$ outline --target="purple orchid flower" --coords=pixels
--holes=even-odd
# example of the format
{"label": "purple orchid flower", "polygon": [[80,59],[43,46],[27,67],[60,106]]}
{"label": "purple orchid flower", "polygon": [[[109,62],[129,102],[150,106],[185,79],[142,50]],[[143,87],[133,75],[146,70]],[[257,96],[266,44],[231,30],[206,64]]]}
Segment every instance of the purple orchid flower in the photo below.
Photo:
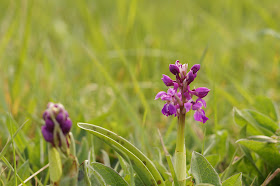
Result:
{"label": "purple orchid flower", "polygon": [[[181,113],[185,113],[191,110],[195,111],[194,115],[194,119],[201,122],[205,123],[209,119],[205,116],[205,112],[201,107],[206,107],[206,103],[203,99],[209,92],[211,90],[205,87],[201,87],[191,90],[190,85],[195,79],[197,76],[197,72],[201,69],[199,64],[192,66],[189,72],[187,72],[188,66],[187,64],[182,64],[177,60],[174,64],[170,64],[169,69],[172,74],[177,78],[173,81],[169,76],[163,75],[163,81],[166,86],[170,87],[167,92],[161,91],[156,95],[155,99],[160,99],[166,102],[162,110],[162,113],[167,116],[173,115],[177,116]],[[193,96],[197,97],[196,101],[193,100]]]}

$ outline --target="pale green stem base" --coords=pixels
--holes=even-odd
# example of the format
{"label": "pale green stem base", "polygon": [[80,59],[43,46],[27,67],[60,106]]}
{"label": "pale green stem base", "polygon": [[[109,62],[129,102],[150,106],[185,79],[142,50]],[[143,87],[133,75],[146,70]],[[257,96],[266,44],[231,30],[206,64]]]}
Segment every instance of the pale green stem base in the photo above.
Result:
{"label": "pale green stem base", "polygon": [[180,185],[184,185],[185,186],[186,182],[186,159],[185,140],[184,134],[185,122],[185,114],[180,114],[179,117],[178,121],[177,138],[175,156],[175,170],[178,181]]}

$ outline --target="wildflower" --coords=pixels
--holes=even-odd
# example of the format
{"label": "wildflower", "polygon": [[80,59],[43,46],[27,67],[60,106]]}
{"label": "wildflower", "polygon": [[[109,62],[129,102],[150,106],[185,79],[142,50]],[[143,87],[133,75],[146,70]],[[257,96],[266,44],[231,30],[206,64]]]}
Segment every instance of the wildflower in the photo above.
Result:
{"label": "wildflower", "polygon": [[[60,140],[61,138],[62,137],[67,135],[70,131],[72,124],[72,122],[67,111],[65,109],[63,105],[59,103],[58,104],[50,103],[49,103],[46,110],[43,115],[43,119],[45,120],[45,125],[43,125],[41,129],[42,131],[43,136],[47,142],[49,142],[53,144],[55,144],[54,137],[56,136],[54,135],[59,136],[57,144],[61,144]],[[60,131],[62,132],[62,136],[59,135]],[[59,130],[55,130],[56,126],[57,124],[57,129]]]}
{"label": "wildflower", "polygon": [[[166,102],[162,110],[162,113],[167,116],[173,115],[178,116],[187,112],[191,110],[195,111],[194,115],[194,119],[201,122],[205,123],[208,119],[205,115],[205,113],[202,107],[206,107],[206,103],[203,99],[207,94],[211,90],[205,87],[201,87],[191,90],[190,85],[195,79],[197,76],[197,72],[201,69],[199,64],[192,66],[188,73],[187,71],[188,67],[187,63],[182,65],[178,60],[173,64],[169,64],[169,69],[172,74],[177,78],[173,81],[169,76],[163,75],[163,81],[166,86],[170,87],[167,92],[161,91],[156,95],[155,99],[160,99]],[[194,96],[198,97],[194,102]]]}

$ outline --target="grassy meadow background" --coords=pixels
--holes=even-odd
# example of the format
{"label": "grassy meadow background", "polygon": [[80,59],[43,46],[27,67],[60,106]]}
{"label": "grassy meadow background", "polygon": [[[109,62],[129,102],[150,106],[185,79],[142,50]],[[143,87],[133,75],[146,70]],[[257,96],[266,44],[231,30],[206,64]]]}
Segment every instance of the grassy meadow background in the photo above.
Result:
{"label": "grassy meadow background", "polygon": [[[200,152],[204,150],[203,144],[208,143],[212,134],[225,134],[226,138],[227,150],[223,150],[224,154],[219,154],[216,169],[220,174],[230,162],[238,146],[235,142],[239,137],[240,127],[233,122],[232,109],[252,108],[255,103],[255,97],[261,95],[269,97],[278,104],[280,103],[280,79],[279,75],[280,47],[279,2],[271,0],[263,1],[246,0],[242,1],[169,0],[140,1],[134,0],[103,1],[91,0],[47,0],[1,0],[0,7],[0,149],[3,148],[9,136],[13,134],[19,126],[26,122],[16,137],[14,145],[3,155],[15,169],[28,159],[27,177],[47,164],[47,146],[41,136],[42,115],[49,101],[61,102],[68,111],[73,123],[72,131],[77,141],[77,149],[80,163],[87,158],[82,148],[87,149],[94,145],[97,160],[103,162],[101,150],[105,149],[109,155],[113,164],[116,157],[111,149],[100,141],[77,127],[76,122],[86,122],[96,124],[111,130],[131,141],[152,159],[158,159],[158,151],[162,152],[157,131],[158,127],[163,135],[167,147],[170,153],[174,153],[176,134],[176,118],[162,116],[161,111],[164,102],[153,100],[158,91],[167,90],[161,80],[162,74],[171,75],[167,66],[179,59],[181,63],[201,64],[201,69],[192,85],[196,87],[204,86],[212,89],[206,99],[207,103],[206,114],[209,120],[205,125],[194,121],[192,112],[187,115],[186,140],[188,154],[195,150]],[[38,176],[37,182],[47,183],[47,170]],[[6,166],[1,160],[1,172]]]}

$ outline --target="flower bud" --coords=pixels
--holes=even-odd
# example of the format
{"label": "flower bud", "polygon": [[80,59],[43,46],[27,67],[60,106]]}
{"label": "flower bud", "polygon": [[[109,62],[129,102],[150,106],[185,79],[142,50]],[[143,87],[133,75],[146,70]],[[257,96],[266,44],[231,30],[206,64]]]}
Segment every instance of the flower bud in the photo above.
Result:
{"label": "flower bud", "polygon": [[52,132],[48,130],[46,125],[42,126],[41,130],[44,138],[47,142],[53,143],[53,132]]}
{"label": "flower bud", "polygon": [[188,66],[187,64],[183,64],[181,68],[180,69],[180,73],[182,77],[186,76],[186,74]]}
{"label": "flower bud", "polygon": [[193,71],[193,75],[194,73],[195,75],[200,68],[200,64],[197,64],[193,65],[194,66],[190,69]]}
{"label": "flower bud", "polygon": [[[69,132],[72,126],[72,122],[70,118],[69,117],[68,112],[67,112],[62,104],[55,104],[50,102],[47,106],[47,108],[43,115],[43,119],[45,120],[45,125],[42,126],[42,132],[43,136],[47,142],[50,142],[54,144],[54,135],[61,136],[57,134],[63,132],[62,133],[62,135],[66,136]],[[57,141],[57,144],[61,144],[61,137],[58,137],[59,141]],[[59,133],[55,134],[54,133],[56,132],[55,131]],[[57,129],[54,128],[57,127]]]}
{"label": "flower bud", "polygon": [[174,65],[175,64],[170,64],[169,67],[170,72],[175,75],[177,75],[179,73],[179,69],[178,66]]}
{"label": "flower bud", "polygon": [[172,79],[168,76],[163,74],[163,76],[162,80],[166,86],[173,86],[174,83]]}
{"label": "flower bud", "polygon": [[186,79],[188,86],[192,81],[193,83],[194,77],[195,79],[193,72],[194,71],[189,71],[187,75],[187,81]]}

